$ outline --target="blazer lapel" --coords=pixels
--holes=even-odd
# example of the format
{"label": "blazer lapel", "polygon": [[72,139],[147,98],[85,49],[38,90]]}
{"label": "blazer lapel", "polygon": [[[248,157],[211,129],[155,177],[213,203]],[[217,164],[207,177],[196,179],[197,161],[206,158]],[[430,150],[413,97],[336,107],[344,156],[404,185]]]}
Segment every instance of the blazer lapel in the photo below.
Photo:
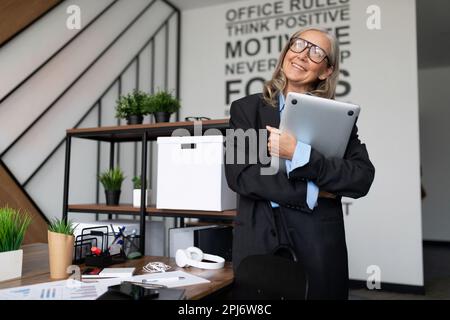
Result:
{"label": "blazer lapel", "polygon": [[[280,113],[278,107],[273,107],[265,103],[261,98],[259,106],[259,114],[260,128],[264,130],[267,124],[272,127],[279,128],[280,120]],[[277,228],[276,226],[270,201],[266,201],[269,208],[268,210],[263,210],[264,213],[269,221],[271,221],[273,228]],[[253,211],[253,216],[255,213]]]}
{"label": "blazer lapel", "polygon": [[280,123],[280,115],[279,108],[277,107],[273,107],[265,103],[263,99],[260,100],[259,111],[259,119],[261,127],[263,130],[268,125],[272,127],[278,128]]}

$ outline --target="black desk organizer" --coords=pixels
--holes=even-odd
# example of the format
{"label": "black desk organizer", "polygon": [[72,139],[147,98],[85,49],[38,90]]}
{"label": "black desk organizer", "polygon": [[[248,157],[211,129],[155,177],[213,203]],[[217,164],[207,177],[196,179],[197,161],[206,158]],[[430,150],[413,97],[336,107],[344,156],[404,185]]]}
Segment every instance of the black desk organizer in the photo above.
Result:
{"label": "black desk organizer", "polygon": [[[84,263],[86,266],[90,266],[104,268],[116,263],[123,263],[126,259],[122,249],[119,254],[113,255],[109,254],[109,235],[108,226],[98,226],[96,227],[91,227],[83,228],[81,234],[76,237],[75,241],[74,250],[75,254],[74,261],[75,264],[80,264]],[[91,253],[91,247],[97,247],[101,249],[101,254],[97,256]]]}

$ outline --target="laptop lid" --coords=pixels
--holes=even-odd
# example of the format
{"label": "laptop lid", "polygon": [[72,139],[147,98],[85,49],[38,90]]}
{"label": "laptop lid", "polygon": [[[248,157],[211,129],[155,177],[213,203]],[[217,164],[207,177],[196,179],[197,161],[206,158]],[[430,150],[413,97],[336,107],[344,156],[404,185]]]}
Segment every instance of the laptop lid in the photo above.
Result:
{"label": "laptop lid", "polygon": [[[360,112],[360,107],[357,105],[313,96],[299,93],[289,92],[286,98],[286,104],[281,117],[280,126],[280,130],[289,132],[296,136],[297,140],[310,145],[316,150],[323,154],[326,158],[335,157],[343,158],[353,127],[356,122]],[[271,163],[271,167],[280,169],[285,171],[284,161],[280,161],[277,157],[272,157]]]}

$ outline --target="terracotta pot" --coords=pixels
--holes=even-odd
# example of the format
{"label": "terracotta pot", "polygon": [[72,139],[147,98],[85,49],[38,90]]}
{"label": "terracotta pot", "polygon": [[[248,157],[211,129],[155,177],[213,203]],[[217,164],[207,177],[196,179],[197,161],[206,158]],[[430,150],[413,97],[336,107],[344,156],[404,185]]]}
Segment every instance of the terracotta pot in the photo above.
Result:
{"label": "terracotta pot", "polygon": [[50,277],[53,279],[64,279],[68,278],[67,267],[71,265],[73,260],[74,240],[74,236],[48,231],[49,262],[50,268]]}

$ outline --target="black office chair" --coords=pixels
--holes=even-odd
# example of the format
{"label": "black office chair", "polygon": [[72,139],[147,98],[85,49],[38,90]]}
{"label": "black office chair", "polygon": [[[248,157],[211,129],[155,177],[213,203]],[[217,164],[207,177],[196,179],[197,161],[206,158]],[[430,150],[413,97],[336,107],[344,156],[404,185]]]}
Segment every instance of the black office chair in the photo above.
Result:
{"label": "black office chair", "polygon": [[306,300],[308,292],[308,281],[304,266],[298,259],[292,248],[288,246],[278,246],[272,253],[264,255],[254,255],[244,258],[238,267],[235,274],[235,280],[232,292],[232,298],[239,300]]}

